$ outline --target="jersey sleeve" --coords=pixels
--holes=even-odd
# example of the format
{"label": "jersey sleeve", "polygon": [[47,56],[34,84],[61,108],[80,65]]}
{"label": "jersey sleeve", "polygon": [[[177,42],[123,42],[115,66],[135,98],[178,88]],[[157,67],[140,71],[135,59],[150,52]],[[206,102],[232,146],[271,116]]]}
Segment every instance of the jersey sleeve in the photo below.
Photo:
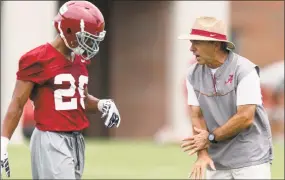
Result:
{"label": "jersey sleeve", "polygon": [[47,79],[44,72],[44,67],[42,63],[41,62],[37,60],[37,56],[30,56],[24,55],[24,57],[23,55],[19,61],[18,68],[18,70],[16,76],[17,76],[17,80],[31,81],[37,84],[43,84]]}

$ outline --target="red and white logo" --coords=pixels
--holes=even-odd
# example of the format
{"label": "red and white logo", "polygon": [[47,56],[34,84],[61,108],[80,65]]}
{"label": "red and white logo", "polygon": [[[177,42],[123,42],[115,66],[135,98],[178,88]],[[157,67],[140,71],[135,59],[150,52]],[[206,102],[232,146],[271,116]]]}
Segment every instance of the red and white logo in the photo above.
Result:
{"label": "red and white logo", "polygon": [[233,80],[234,75],[232,74],[230,74],[228,80],[224,82],[226,83],[224,84],[231,84]]}

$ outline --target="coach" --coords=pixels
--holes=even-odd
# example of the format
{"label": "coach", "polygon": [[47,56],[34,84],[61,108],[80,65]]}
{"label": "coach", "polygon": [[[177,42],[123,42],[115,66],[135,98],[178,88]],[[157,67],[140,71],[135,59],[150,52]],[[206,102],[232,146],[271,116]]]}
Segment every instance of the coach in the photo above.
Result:
{"label": "coach", "polygon": [[213,17],[201,17],[196,19],[190,34],[180,36],[180,39],[189,40],[191,43],[191,49],[198,62],[190,66],[186,80],[188,95],[188,103],[190,110],[193,129],[193,136],[184,139],[181,147],[186,151],[191,151],[189,154],[197,153],[197,159],[190,174],[191,178],[199,179],[204,178],[204,172],[206,169],[206,179],[271,179],[271,172],[270,168],[273,157],[272,150],[272,140],[269,120],[262,104],[262,100],[259,75],[259,67],[244,57],[233,52],[234,44],[227,39],[225,23]]}

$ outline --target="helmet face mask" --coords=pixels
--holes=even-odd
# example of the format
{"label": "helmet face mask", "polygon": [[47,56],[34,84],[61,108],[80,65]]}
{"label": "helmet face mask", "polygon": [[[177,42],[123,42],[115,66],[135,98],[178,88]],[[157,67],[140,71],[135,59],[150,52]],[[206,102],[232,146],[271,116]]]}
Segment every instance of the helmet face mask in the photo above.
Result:
{"label": "helmet face mask", "polygon": [[[88,32],[85,31],[81,32],[77,32],[76,35],[78,45],[77,47],[72,49],[76,55],[81,55],[83,59],[88,60],[89,60],[96,55],[99,51],[99,45],[102,40],[103,42],[106,32],[107,31],[103,31],[98,34],[99,35],[94,35]],[[77,49],[79,50],[76,50]]]}
{"label": "helmet face mask", "polygon": [[54,23],[57,30],[64,42],[67,47],[73,51],[76,55],[80,55],[84,60],[89,60],[95,56],[99,51],[99,46],[100,42],[104,40],[106,32],[104,29],[105,25],[104,17],[100,11],[96,6],[91,3],[87,1],[69,1],[60,8],[59,12],[55,18]]}

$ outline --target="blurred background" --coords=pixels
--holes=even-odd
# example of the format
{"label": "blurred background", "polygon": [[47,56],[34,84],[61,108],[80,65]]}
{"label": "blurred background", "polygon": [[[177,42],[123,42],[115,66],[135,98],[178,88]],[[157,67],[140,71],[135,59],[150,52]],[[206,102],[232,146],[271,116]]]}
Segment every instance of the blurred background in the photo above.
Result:
{"label": "blurred background", "polygon": [[[141,179],[146,178],[179,179],[186,178],[196,157],[190,157],[180,149],[181,139],[191,135],[191,124],[187,110],[186,99],[185,74],[189,65],[194,62],[192,54],[189,50],[191,44],[187,41],[180,41],[176,38],[183,33],[188,33],[195,19],[200,16],[214,16],[225,21],[228,25],[228,38],[236,44],[235,52],[249,59],[261,67],[261,78],[263,101],[267,111],[272,128],[275,156],[272,169],[272,178],[284,179],[284,1],[278,1],[125,1],[97,0],[92,2],[102,11],[105,18],[107,35],[105,39],[100,45],[100,51],[89,67],[89,92],[98,98],[113,98],[118,106],[122,120],[120,128],[116,129],[106,129],[99,115],[88,115],[91,123],[89,128],[84,131],[87,142],[86,157],[86,166],[83,178],[122,178]],[[18,60],[22,54],[34,47],[53,40],[56,35],[52,21],[59,8],[65,1],[1,1],[1,119],[3,119],[9,103],[15,83]],[[29,101],[26,106],[19,126],[13,136],[9,150],[9,156],[12,168],[12,178],[31,178],[29,151],[29,139],[34,128],[33,110]]]}

